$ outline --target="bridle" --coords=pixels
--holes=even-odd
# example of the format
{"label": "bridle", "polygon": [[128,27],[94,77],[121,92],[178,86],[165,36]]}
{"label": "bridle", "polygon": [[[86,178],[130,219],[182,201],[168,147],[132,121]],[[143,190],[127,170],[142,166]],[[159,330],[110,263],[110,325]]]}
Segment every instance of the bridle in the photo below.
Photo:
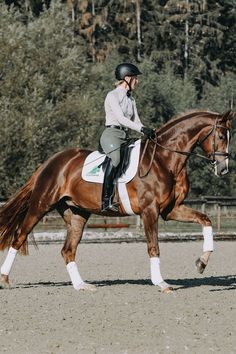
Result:
{"label": "bridle", "polygon": [[[146,141],[142,156],[141,157],[140,164],[142,161],[148,144],[150,140],[155,144],[153,150],[149,165],[149,166],[145,175],[139,177],[144,177],[149,173],[154,157],[156,151],[156,147],[158,146],[165,150],[167,150],[171,152],[180,154],[188,157],[193,155],[197,157],[199,157],[208,161],[214,166],[216,172],[217,166],[221,164],[230,157],[230,155],[228,151],[229,147],[230,135],[230,129],[222,125],[216,123],[219,121],[216,119],[214,124],[212,126],[208,133],[199,141],[198,141],[196,145],[201,147],[204,141],[205,141],[213,134],[212,146],[211,153],[206,156],[207,155],[200,154],[193,151],[186,152],[184,151],[172,149],[162,145],[162,144],[158,143],[157,138],[158,137],[147,139]],[[227,130],[227,143],[226,152],[224,152],[216,151],[216,129],[218,128],[223,128]],[[218,161],[216,160],[216,156],[223,156],[226,158],[222,161]]]}
{"label": "bridle", "polygon": [[[216,156],[224,156],[226,160],[230,156],[228,151],[230,138],[230,129],[222,125],[218,124],[217,123],[217,118],[215,122],[215,123],[206,136],[198,142],[198,146],[201,146],[204,141],[213,133],[212,148],[212,152],[206,156],[201,156],[208,159],[213,165],[221,163],[216,160]],[[222,128],[227,130],[227,143],[226,152],[222,152],[216,151],[216,129],[218,128]]]}
{"label": "bridle", "polygon": [[[213,134],[212,146],[211,153],[206,156],[198,153],[193,152],[195,151],[186,152],[178,150],[172,149],[171,149],[160,144],[156,140],[152,140],[155,144],[164,149],[173,152],[188,156],[193,155],[194,155],[207,160],[211,162],[212,164],[216,164],[217,163],[216,158],[216,156],[224,156],[226,160],[228,157],[229,159],[229,154],[228,149],[230,137],[230,129],[222,125],[218,124],[217,123],[217,118],[214,124],[210,130],[201,140],[197,142],[197,146],[202,146],[203,142],[206,140]],[[227,145],[226,152],[224,152],[216,151],[216,129],[218,128],[223,128],[227,130]]]}

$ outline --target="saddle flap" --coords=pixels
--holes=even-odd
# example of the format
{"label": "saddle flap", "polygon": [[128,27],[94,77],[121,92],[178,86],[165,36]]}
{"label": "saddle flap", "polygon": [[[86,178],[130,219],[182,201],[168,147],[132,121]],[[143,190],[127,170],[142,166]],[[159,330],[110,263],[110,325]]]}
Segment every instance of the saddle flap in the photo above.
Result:
{"label": "saddle flap", "polygon": [[[139,160],[140,152],[141,140],[133,140],[129,142],[129,147],[121,152],[121,159],[125,161],[121,163],[118,169],[116,177],[118,179],[118,183],[126,183],[130,181],[135,175],[137,171]],[[103,164],[107,162],[105,160],[107,155],[102,154],[98,151],[94,151],[88,155],[84,162],[82,170],[82,177],[85,181],[97,183],[103,183],[104,173]],[[122,156],[126,158],[122,159]]]}

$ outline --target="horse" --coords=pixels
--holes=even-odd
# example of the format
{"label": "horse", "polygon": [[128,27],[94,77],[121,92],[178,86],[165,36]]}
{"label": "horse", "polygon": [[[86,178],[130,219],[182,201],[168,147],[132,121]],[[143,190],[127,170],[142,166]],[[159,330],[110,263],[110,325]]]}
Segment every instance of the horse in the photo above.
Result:
{"label": "horse", "polygon": [[[214,166],[215,174],[221,177],[228,172],[230,133],[235,112],[229,111],[222,114],[206,111],[191,111],[171,119],[165,124],[155,131],[155,138],[151,139],[145,138],[141,139],[139,164],[137,172],[131,181],[127,183],[127,190],[133,212],[142,218],[147,245],[147,250],[150,260],[150,273],[151,281],[159,290],[168,293],[174,289],[163,279],[160,268],[160,251],[158,241],[158,220],[160,216],[165,220],[174,220],[195,223],[202,225],[203,243],[203,252],[196,262],[197,272],[202,273],[207,265],[213,249],[213,238],[212,223],[207,215],[184,205],[184,201],[189,190],[189,182],[186,169],[186,164],[189,156],[195,154],[205,159]],[[39,166],[28,181],[0,210],[0,250],[9,249],[4,262],[1,267],[1,288],[9,288],[9,275],[17,253],[28,254],[27,237],[42,217],[50,211],[57,210],[64,220],[67,228],[67,235],[61,251],[70,279],[75,290],[96,290],[96,286],[84,281],[79,272],[79,268],[75,260],[77,248],[81,240],[84,228],[91,214],[115,216],[128,216],[120,201],[119,212],[112,212],[102,211],[101,197],[103,184],[87,182],[81,178],[81,167],[91,151],[85,149],[71,148],[55,154]],[[199,154],[194,150],[197,146],[201,147],[203,154]],[[120,199],[116,190],[115,198]]]}

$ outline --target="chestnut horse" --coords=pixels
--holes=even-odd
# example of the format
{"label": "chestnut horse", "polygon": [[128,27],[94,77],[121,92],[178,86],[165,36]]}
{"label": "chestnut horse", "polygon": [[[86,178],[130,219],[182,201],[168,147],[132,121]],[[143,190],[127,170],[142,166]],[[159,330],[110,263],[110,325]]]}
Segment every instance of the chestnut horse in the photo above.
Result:
{"label": "chestnut horse", "polygon": [[[186,165],[189,155],[195,154],[204,158],[214,165],[216,175],[223,175],[228,172],[228,168],[230,132],[234,113],[230,111],[224,114],[203,111],[188,113],[170,120],[156,131],[156,137],[152,140],[144,139],[141,144],[141,152],[138,171],[134,178],[126,185],[132,209],[134,213],[142,217],[150,260],[151,282],[167,293],[173,289],[163,280],[160,269],[160,254],[158,242],[158,219],[161,214],[163,219],[197,223],[203,226],[203,253],[196,263],[198,271],[202,273],[208,262],[210,254],[213,250],[213,241],[212,224],[208,216],[200,212],[187,207],[183,203],[189,189],[189,185],[186,169]],[[70,149],[54,155],[39,167],[22,189],[5,204],[0,212],[0,250],[9,249],[5,260],[1,268],[1,287],[9,287],[9,274],[18,250],[25,254],[27,253],[27,236],[43,216],[51,210],[56,209],[64,219],[67,227],[67,236],[61,252],[74,288],[78,290],[82,289],[95,290],[95,286],[82,281],[75,259],[77,247],[81,239],[85,225],[92,213],[100,215],[121,216],[127,216],[120,202],[119,213],[111,212],[107,213],[101,212],[101,202],[102,184],[83,181],[81,174],[81,168],[85,159],[91,151],[79,149]],[[200,146],[205,154],[199,155],[194,151],[196,146]],[[116,198],[119,198],[116,191]]]}

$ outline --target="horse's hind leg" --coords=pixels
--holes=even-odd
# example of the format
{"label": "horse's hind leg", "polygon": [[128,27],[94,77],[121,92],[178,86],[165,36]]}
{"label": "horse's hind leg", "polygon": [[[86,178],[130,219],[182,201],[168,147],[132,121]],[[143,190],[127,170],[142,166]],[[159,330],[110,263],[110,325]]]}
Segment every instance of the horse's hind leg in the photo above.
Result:
{"label": "horse's hind leg", "polygon": [[[66,267],[73,285],[74,289],[79,290],[89,290],[93,291],[97,289],[94,285],[84,282],[79,272],[75,259],[77,247],[82,237],[83,232],[85,225],[87,221],[90,216],[90,213],[79,211],[74,208],[67,208],[63,213],[63,217],[67,225],[67,236],[63,247],[61,253],[63,257],[66,264]],[[60,212],[61,214],[61,210],[57,210]]]}
{"label": "horse's hind leg", "polygon": [[14,262],[15,258],[17,254],[17,250],[12,247],[10,247],[10,248],[3,264],[1,267],[1,275],[0,284],[0,288],[9,288],[9,275]]}
{"label": "horse's hind leg", "polygon": [[9,275],[15,260],[16,254],[17,256],[18,251],[21,247],[26,241],[27,240],[27,236],[32,229],[38,222],[40,220],[41,216],[36,215],[32,215],[29,211],[25,218],[21,228],[17,231],[17,234],[14,241],[9,249],[7,256],[2,266],[1,267],[1,276],[0,287],[7,288],[9,288]]}
{"label": "horse's hind leg", "polygon": [[42,197],[42,193],[39,192],[39,188],[33,191],[29,201],[28,210],[24,218],[17,228],[14,237],[13,241],[9,250],[6,258],[1,268],[1,282],[3,287],[9,286],[9,275],[13,265],[16,255],[19,250],[24,254],[28,254],[27,241],[27,237],[30,232],[39,221],[49,210],[51,204],[52,206],[55,202],[52,198],[49,202],[49,194],[45,193]]}

